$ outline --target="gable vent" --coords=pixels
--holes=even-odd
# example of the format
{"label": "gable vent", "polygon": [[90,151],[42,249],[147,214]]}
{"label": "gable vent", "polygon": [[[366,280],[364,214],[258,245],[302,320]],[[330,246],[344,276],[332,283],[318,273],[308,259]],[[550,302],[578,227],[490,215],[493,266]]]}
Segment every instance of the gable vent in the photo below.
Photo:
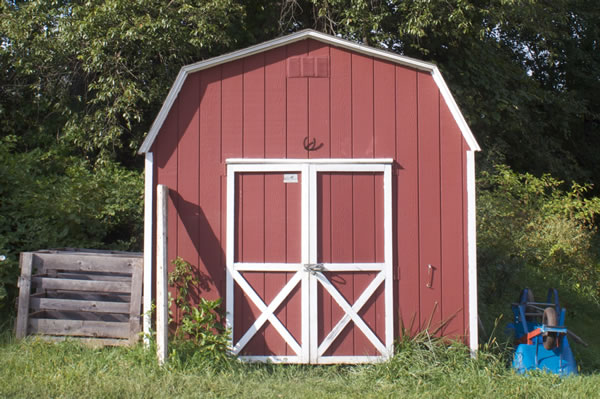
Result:
{"label": "gable vent", "polygon": [[304,77],[311,77],[324,78],[329,77],[329,57],[320,57],[303,56],[299,57],[293,57],[287,60],[287,75],[289,78]]}

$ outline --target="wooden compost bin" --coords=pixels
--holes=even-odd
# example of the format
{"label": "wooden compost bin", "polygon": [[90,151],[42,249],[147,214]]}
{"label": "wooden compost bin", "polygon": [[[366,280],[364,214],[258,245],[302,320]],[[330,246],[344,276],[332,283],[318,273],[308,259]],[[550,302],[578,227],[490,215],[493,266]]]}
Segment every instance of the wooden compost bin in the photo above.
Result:
{"label": "wooden compost bin", "polygon": [[58,250],[21,253],[21,276],[19,280],[20,289],[16,330],[17,339],[32,334],[38,334],[52,340],[60,340],[71,337],[96,345],[128,345],[137,342],[140,331],[143,260],[141,253],[112,252],[104,251],[66,249]]}

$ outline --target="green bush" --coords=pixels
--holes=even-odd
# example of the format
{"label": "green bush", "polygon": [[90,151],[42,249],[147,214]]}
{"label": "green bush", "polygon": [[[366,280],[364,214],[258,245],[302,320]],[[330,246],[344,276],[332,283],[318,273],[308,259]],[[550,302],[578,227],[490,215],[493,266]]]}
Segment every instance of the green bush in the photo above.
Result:
{"label": "green bush", "polygon": [[[180,317],[179,321],[174,330],[174,352],[170,353],[170,358],[182,360],[191,356],[213,362],[226,362],[229,358],[229,338],[232,332],[225,327],[225,312],[223,308],[221,299],[209,300],[201,297],[196,305],[191,304],[189,294],[190,286],[199,286],[200,282],[195,276],[191,265],[178,256],[172,263],[175,267],[168,275],[168,284],[176,289],[176,298],[170,298],[170,302],[174,302]],[[172,323],[177,321],[170,319]]]}
{"label": "green bush", "polygon": [[[595,218],[600,212],[600,198],[587,196],[591,187],[574,183],[569,186],[547,174],[540,177],[513,172],[508,166],[499,165],[491,173],[483,172],[478,181],[477,215],[478,219],[478,263],[479,295],[482,312],[492,318],[497,315],[486,307],[501,303],[509,310],[507,299],[516,300],[520,288],[557,286],[568,295],[575,295],[581,301],[600,304],[600,269]],[[538,296],[546,292],[540,290]]]}
{"label": "green bush", "polygon": [[129,250],[141,250],[143,219],[143,179],[140,173],[127,170],[115,163],[109,161],[93,166],[86,160],[62,154],[57,150],[44,151],[37,149],[26,152],[14,151],[18,140],[13,136],[2,139],[0,143],[0,253],[7,256],[7,261],[0,263],[0,309],[14,302],[18,272],[18,257],[20,252],[50,248],[67,247],[98,248]]}

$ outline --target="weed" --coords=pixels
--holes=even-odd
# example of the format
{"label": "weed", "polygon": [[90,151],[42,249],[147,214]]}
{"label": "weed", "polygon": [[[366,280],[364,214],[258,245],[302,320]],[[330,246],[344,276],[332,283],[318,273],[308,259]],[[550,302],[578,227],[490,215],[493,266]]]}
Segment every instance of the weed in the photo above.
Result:
{"label": "weed", "polygon": [[174,344],[171,351],[171,359],[188,359],[192,357],[198,357],[218,362],[226,361],[230,356],[228,349],[229,345],[229,339],[231,332],[225,326],[225,312],[222,307],[222,299],[210,300],[201,297],[196,305],[192,305],[190,301],[190,286],[200,284],[194,276],[191,264],[179,257],[172,262],[175,267],[168,277],[169,285],[176,288],[176,296],[172,299],[180,313],[180,322],[177,326],[173,337]]}

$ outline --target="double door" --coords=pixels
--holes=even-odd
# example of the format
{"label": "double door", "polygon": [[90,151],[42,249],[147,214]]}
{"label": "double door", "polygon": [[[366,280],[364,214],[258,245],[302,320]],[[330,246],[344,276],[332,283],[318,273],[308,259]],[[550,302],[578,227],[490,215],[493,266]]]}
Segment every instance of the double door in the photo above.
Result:
{"label": "double door", "polygon": [[234,353],[245,360],[293,363],[361,363],[384,359],[391,355],[393,338],[393,305],[391,183],[391,159],[337,160],[228,160],[227,175],[227,248],[226,253],[227,275],[227,321],[233,332],[231,345]]}

